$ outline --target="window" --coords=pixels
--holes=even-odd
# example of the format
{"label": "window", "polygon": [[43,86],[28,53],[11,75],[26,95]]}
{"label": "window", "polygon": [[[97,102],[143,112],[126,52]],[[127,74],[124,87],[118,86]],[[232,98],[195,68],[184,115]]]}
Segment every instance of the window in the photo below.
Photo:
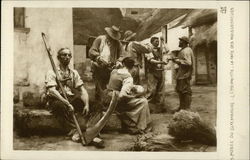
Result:
{"label": "window", "polygon": [[25,20],[24,22],[25,18],[25,8],[14,8],[14,28],[25,28]]}

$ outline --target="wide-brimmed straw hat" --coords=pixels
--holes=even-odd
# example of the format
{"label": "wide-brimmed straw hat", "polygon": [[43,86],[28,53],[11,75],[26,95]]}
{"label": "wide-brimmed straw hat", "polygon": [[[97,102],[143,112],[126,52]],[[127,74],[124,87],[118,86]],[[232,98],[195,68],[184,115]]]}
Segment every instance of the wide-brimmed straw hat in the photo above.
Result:
{"label": "wide-brimmed straw hat", "polygon": [[129,41],[136,36],[136,33],[134,33],[130,30],[128,30],[124,33],[124,37],[123,40],[125,41]]}
{"label": "wide-brimmed straw hat", "polygon": [[115,26],[111,26],[113,27],[105,27],[105,30],[109,36],[113,39],[118,40],[121,38],[121,34],[119,28]]}
{"label": "wide-brimmed straw hat", "polygon": [[187,43],[189,43],[189,38],[185,36],[181,37],[178,39],[181,40]]}

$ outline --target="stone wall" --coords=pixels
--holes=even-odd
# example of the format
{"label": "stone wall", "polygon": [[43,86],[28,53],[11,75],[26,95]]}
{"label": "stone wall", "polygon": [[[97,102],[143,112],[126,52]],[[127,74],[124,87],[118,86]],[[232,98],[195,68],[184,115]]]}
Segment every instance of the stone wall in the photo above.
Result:
{"label": "stone wall", "polygon": [[91,61],[88,57],[87,59],[86,52],[86,45],[74,45],[74,68],[77,70],[83,81],[93,81],[91,69]]}

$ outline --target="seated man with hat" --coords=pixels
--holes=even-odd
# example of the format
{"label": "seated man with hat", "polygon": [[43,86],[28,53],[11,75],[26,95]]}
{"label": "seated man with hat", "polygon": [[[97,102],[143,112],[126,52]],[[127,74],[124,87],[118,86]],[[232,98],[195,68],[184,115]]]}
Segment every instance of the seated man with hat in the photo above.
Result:
{"label": "seated man with hat", "polygon": [[95,83],[96,90],[95,97],[96,99],[100,99],[102,95],[103,90],[106,89],[106,84],[107,86],[110,76],[110,74],[114,66],[118,66],[122,63],[118,61],[121,56],[123,56],[123,50],[122,45],[119,40],[121,38],[121,34],[119,28],[115,26],[111,26],[113,27],[106,27],[105,29],[106,33],[107,34],[98,36],[94,41],[89,51],[90,57],[93,62],[92,64],[93,76]]}

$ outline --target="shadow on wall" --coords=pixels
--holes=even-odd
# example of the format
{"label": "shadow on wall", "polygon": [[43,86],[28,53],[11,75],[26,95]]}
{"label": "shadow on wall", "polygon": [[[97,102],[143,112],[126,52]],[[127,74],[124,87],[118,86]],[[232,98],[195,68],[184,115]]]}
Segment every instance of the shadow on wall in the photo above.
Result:
{"label": "shadow on wall", "polygon": [[93,81],[91,69],[91,61],[92,60],[88,59],[84,62],[76,63],[75,62],[74,67],[78,72],[83,81],[91,82]]}

